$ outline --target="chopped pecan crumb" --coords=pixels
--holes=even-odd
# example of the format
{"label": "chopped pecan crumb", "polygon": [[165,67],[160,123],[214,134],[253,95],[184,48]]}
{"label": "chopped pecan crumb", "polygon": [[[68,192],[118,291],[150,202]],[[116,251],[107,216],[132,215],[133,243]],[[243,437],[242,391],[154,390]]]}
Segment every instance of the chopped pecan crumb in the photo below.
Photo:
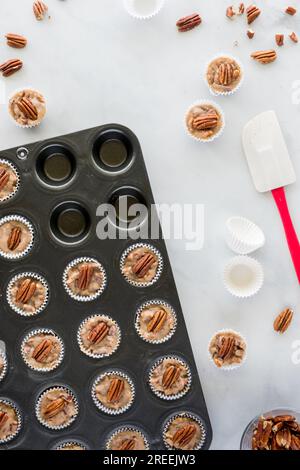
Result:
{"label": "chopped pecan crumb", "polygon": [[227,7],[226,11],[226,15],[229,19],[233,19],[235,17],[235,13],[233,7],[234,6],[231,6]]}
{"label": "chopped pecan crumb", "polygon": [[276,34],[275,37],[276,44],[279,46],[283,46],[284,44],[284,34]]}
{"label": "chopped pecan crumb", "polygon": [[291,40],[295,43],[298,43],[298,37],[296,33],[294,32],[292,32],[289,36]]}
{"label": "chopped pecan crumb", "polygon": [[255,33],[252,29],[248,29],[247,31],[247,35],[249,39],[252,39],[254,37]]}
{"label": "chopped pecan crumb", "polygon": [[275,319],[273,324],[275,332],[283,333],[287,330],[291,323],[293,316],[293,311],[289,308],[287,308],[281,312]]}
{"label": "chopped pecan crumb", "polygon": [[297,12],[296,8],[295,8],[291,6],[290,6],[286,8],[285,12],[290,15],[292,16],[296,14]]}

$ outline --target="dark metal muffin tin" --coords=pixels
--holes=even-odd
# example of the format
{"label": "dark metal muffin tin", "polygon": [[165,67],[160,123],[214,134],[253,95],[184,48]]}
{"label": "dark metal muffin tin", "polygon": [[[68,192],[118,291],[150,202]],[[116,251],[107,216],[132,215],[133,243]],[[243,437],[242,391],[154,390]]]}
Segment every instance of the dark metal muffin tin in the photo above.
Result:
{"label": "dark metal muffin tin", "polygon": [[[138,426],[148,438],[151,449],[163,449],[162,428],[171,413],[185,411],[194,413],[200,417],[206,429],[205,449],[209,448],[212,437],[211,426],[166,249],[163,239],[149,241],[162,254],[164,265],[160,279],[152,286],[140,288],[130,285],[121,274],[119,265],[122,252],[136,241],[128,239],[99,240],[96,235],[96,226],[99,219],[96,215],[97,205],[115,200],[117,194],[128,194],[138,198],[149,207],[154,202],[138,138],[128,129],[119,125],[107,125],[0,152],[0,157],[14,163],[20,172],[21,184],[16,196],[0,205],[1,216],[16,214],[26,217],[33,223],[35,230],[34,246],[28,255],[17,261],[0,259],[1,321],[0,339],[5,342],[8,360],[8,370],[5,378],[0,384],[0,397],[13,400],[21,409],[23,420],[22,429],[14,440],[0,448],[27,449],[49,449],[63,440],[77,440],[85,442],[92,449],[103,449],[107,438],[119,425]],[[136,393],[134,404],[128,411],[115,417],[106,415],[97,409],[91,397],[91,387],[96,377],[112,367],[128,373],[134,382]],[[188,362],[192,373],[192,387],[182,399],[169,401],[160,399],[152,393],[147,382],[149,368],[160,356],[177,354]],[[85,355],[80,351],[76,338],[78,328],[83,319],[95,313],[107,314],[117,321],[121,329],[122,337],[119,349],[110,357],[96,360]],[[62,281],[63,271],[69,262],[80,256],[94,257],[102,263],[107,273],[107,287],[99,298],[91,302],[77,302],[66,293]],[[44,374],[30,370],[22,360],[20,348],[23,337],[33,328],[51,328],[64,340],[65,356],[63,362],[55,371]],[[71,426],[61,431],[52,431],[45,428],[36,420],[35,407],[38,396],[44,389],[56,385],[65,385],[71,388],[77,396],[79,404],[79,416]],[[45,310],[36,316],[23,317],[12,311],[6,301],[6,290],[9,280],[15,275],[24,271],[35,272],[45,277],[49,284],[50,292],[48,304]],[[177,315],[177,326],[175,334],[167,342],[157,345],[147,343],[140,338],[135,329],[135,314],[140,304],[153,299],[160,299],[172,305]],[[99,147],[109,139],[120,139],[127,149],[128,159],[119,166],[108,167],[99,161]],[[65,178],[60,174],[51,179],[51,163],[47,168],[47,174],[43,173],[43,160],[54,152],[66,155],[69,163],[63,166],[66,172]],[[69,209],[70,221],[75,220],[72,235],[60,230],[58,221],[61,213]]]}

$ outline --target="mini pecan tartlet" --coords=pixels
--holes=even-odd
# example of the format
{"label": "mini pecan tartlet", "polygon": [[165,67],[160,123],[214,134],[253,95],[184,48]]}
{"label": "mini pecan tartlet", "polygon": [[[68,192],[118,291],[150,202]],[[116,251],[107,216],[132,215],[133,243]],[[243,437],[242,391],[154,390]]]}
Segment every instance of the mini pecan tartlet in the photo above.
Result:
{"label": "mini pecan tartlet", "polygon": [[246,343],[244,339],[240,334],[235,332],[231,330],[225,330],[216,333],[211,340],[209,344],[209,352],[214,363],[218,368],[222,368],[228,370],[235,368],[241,365],[244,361],[246,357]]}
{"label": "mini pecan tartlet", "polygon": [[139,243],[132,246],[124,252],[121,258],[121,264],[120,262],[121,271],[126,280],[133,285],[140,287],[143,287],[151,285],[157,281],[161,273],[163,264],[160,253],[153,246]]}
{"label": "mini pecan tartlet", "polygon": [[127,374],[117,371],[109,371],[111,372],[104,373],[97,377],[92,388],[92,397],[94,402],[98,409],[99,409],[105,413],[112,415],[117,415],[123,413],[130,408],[133,402],[135,394],[135,389],[132,381]]}
{"label": "mini pecan tartlet", "polygon": [[46,103],[45,99],[42,94],[35,90],[29,89],[24,89],[13,94],[9,101],[9,111],[10,115],[16,124],[20,127],[28,128],[37,126],[41,123],[44,118],[46,114]]}
{"label": "mini pecan tartlet", "polygon": [[128,427],[121,427],[114,431],[111,436],[108,440],[106,444],[106,450],[119,451],[136,450],[148,450],[149,446],[148,441],[144,433],[137,428],[132,426]]}
{"label": "mini pecan tartlet", "polygon": [[168,304],[159,300],[155,300],[149,301],[141,305],[137,312],[135,324],[136,331],[143,340],[155,344],[160,344],[170,339],[173,335],[175,331],[177,322],[175,310]]}
{"label": "mini pecan tartlet", "polygon": [[34,232],[32,224],[28,220],[21,216],[11,215],[12,216],[7,216],[0,219],[0,255],[4,258],[14,260],[25,256],[29,252],[33,245],[34,239]]}
{"label": "mini pecan tartlet", "polygon": [[7,290],[7,300],[11,308],[17,313],[24,316],[30,316],[38,314],[46,307],[48,299],[49,291],[48,285],[45,279],[36,273],[25,272],[13,277],[9,283]]}
{"label": "mini pecan tartlet", "polygon": [[195,415],[191,413],[183,412],[175,415],[167,421],[164,427],[163,438],[165,445],[169,450],[198,450],[204,445],[206,434],[204,426],[201,420]]}
{"label": "mini pecan tartlet", "polygon": [[121,332],[118,325],[111,317],[104,315],[93,315],[84,320],[81,324],[79,328],[77,337],[79,346],[83,353],[89,356],[97,359],[110,356],[118,349],[121,337]]}
{"label": "mini pecan tartlet", "polygon": [[295,417],[289,413],[285,415],[269,416],[267,417],[261,416],[253,430],[252,439],[252,450],[264,450],[262,451],[271,450],[300,450],[300,423],[297,422]]}
{"label": "mini pecan tartlet", "polygon": [[78,415],[78,405],[76,397],[71,390],[66,387],[59,386],[57,387],[53,387],[46,390],[42,393],[38,399],[36,407],[36,415],[39,422],[47,428],[55,430],[63,429],[71,425]]}
{"label": "mini pecan tartlet", "polygon": [[191,373],[188,364],[184,361],[175,356],[166,356],[158,360],[153,366],[150,371],[149,378],[149,382],[151,389],[155,395],[162,399],[171,400],[180,398],[187,393],[191,385]]}
{"label": "mini pecan tartlet", "polygon": [[81,257],[83,258],[78,258],[72,261],[66,268],[63,275],[63,282],[66,290],[73,299],[80,301],[90,301],[95,299],[102,294],[106,286],[106,274],[102,265],[96,259]]}
{"label": "mini pecan tartlet", "polygon": [[208,142],[213,140],[220,135],[223,129],[224,125],[224,118],[222,112],[218,106],[213,103],[207,102],[201,102],[198,104],[194,104],[188,111],[185,118],[186,129],[189,134],[195,139],[202,142]]}
{"label": "mini pecan tartlet", "polygon": [[57,368],[62,361],[64,353],[64,347],[61,339],[55,333],[53,330],[45,329],[36,329],[32,331],[23,339],[21,347],[21,352],[24,362],[32,369],[41,372],[48,372]]}
{"label": "mini pecan tartlet", "polygon": [[19,410],[15,404],[11,400],[7,399],[0,399],[0,445],[10,441],[16,437],[19,432],[21,428],[22,421],[21,420],[21,416]]}
{"label": "mini pecan tartlet", "polygon": [[243,73],[241,65],[234,58],[227,56],[221,56],[214,59],[208,64],[206,72],[206,80],[210,90],[214,95],[226,95],[231,94],[238,89],[242,82],[243,77]]}
{"label": "mini pecan tartlet", "polygon": [[17,193],[19,186],[20,179],[19,174],[15,166],[10,162],[4,159],[0,159],[0,203],[5,201],[11,198]]}

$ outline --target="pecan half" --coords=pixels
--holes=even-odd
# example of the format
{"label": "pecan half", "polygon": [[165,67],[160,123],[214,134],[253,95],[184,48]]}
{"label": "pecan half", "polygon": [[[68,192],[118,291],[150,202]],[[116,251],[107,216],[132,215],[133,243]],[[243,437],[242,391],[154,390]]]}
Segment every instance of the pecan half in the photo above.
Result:
{"label": "pecan half", "polygon": [[147,331],[150,332],[156,333],[161,330],[167,318],[167,312],[162,309],[158,309],[154,314],[149,322],[147,326]]}
{"label": "pecan half", "polygon": [[291,32],[293,33],[290,33],[289,37],[294,43],[298,43],[298,37],[296,33],[295,32]]}
{"label": "pecan half", "polygon": [[142,278],[149,270],[156,260],[156,258],[153,254],[149,253],[145,253],[142,257],[138,259],[138,260],[135,264],[132,269],[133,273],[139,278]]}
{"label": "pecan half", "polygon": [[275,331],[280,333],[282,334],[287,330],[291,323],[293,316],[293,311],[289,308],[287,308],[281,312],[275,319],[273,325]]}
{"label": "pecan half", "polygon": [[0,65],[0,71],[4,77],[7,77],[13,74],[19,70],[23,67],[23,62],[19,59],[10,59]]}
{"label": "pecan half", "polygon": [[231,84],[234,78],[233,75],[233,70],[231,64],[227,63],[223,63],[219,66],[218,71],[218,80],[221,85],[227,86]]}
{"label": "pecan half", "polygon": [[291,438],[291,442],[290,449],[293,450],[300,450],[300,437],[295,435],[292,435]]}
{"label": "pecan half", "polygon": [[218,355],[221,359],[225,360],[229,358],[234,354],[235,346],[235,338],[230,336],[224,336],[221,341],[221,346],[219,350]]}
{"label": "pecan half", "polygon": [[21,284],[17,291],[16,296],[16,301],[25,304],[32,298],[36,290],[36,282],[30,279],[25,279]]}
{"label": "pecan half", "polygon": [[295,421],[295,417],[291,415],[277,415],[277,416],[273,418],[274,423],[283,422],[293,422]]}
{"label": "pecan half", "polygon": [[276,60],[277,56],[277,54],[275,50],[263,50],[261,51],[257,51],[252,53],[251,56],[253,59],[263,64],[267,64],[272,62]]}
{"label": "pecan half", "polygon": [[132,439],[124,439],[118,449],[119,450],[134,450],[135,446],[135,441]]}
{"label": "pecan half", "polygon": [[39,21],[43,20],[48,10],[48,6],[45,3],[41,1],[35,1],[33,4],[33,11],[36,18]]}
{"label": "pecan half", "polygon": [[94,266],[89,264],[85,264],[80,267],[79,274],[77,280],[77,286],[80,290],[84,290],[88,288],[92,278],[94,270]]}
{"label": "pecan half", "polygon": [[19,245],[21,242],[22,235],[22,231],[20,227],[13,227],[8,238],[7,243],[7,247],[10,251],[14,251]]}
{"label": "pecan half", "polygon": [[34,105],[30,99],[24,97],[17,101],[16,103],[19,109],[23,114],[25,117],[33,121],[37,120],[38,118],[38,111],[35,105]]}
{"label": "pecan half", "polygon": [[7,45],[11,47],[20,49],[25,47],[27,44],[27,39],[23,36],[11,33],[9,33],[5,36],[7,40]]}
{"label": "pecan half", "polygon": [[290,448],[291,444],[291,432],[289,428],[284,428],[277,432],[276,437],[277,446],[282,447],[288,450]]}
{"label": "pecan half", "polygon": [[119,401],[124,390],[124,380],[123,380],[119,378],[116,378],[111,380],[109,388],[107,394],[107,399],[110,403],[117,402]]}
{"label": "pecan half", "polygon": [[1,412],[0,410],[0,429],[2,428],[8,419],[9,417],[7,413],[5,412]]}
{"label": "pecan half", "polygon": [[279,46],[283,46],[284,44],[284,34],[276,34],[275,37],[276,44]]}
{"label": "pecan half", "polygon": [[65,399],[61,397],[62,398],[58,398],[47,405],[44,411],[44,413],[45,417],[50,418],[54,417],[55,416],[64,409],[65,405],[66,405],[66,401]]}
{"label": "pecan half", "polygon": [[179,19],[176,24],[177,27],[179,32],[185,32],[190,30],[201,24],[202,20],[199,14],[195,13],[188,16]]}
{"label": "pecan half", "polygon": [[250,24],[260,15],[261,11],[256,5],[251,5],[246,9],[247,19],[248,24]]}
{"label": "pecan half", "polygon": [[180,375],[180,369],[178,366],[170,365],[166,370],[163,375],[162,380],[162,386],[166,389],[171,387],[178,379]]}
{"label": "pecan half", "polygon": [[285,12],[290,15],[292,16],[296,14],[297,12],[296,8],[295,8],[291,6],[290,6],[286,8]]}
{"label": "pecan half", "polygon": [[43,362],[49,355],[52,349],[53,345],[52,341],[48,339],[44,339],[36,346],[32,354],[33,359],[34,359],[38,362]]}
{"label": "pecan half", "polygon": [[100,343],[107,335],[109,331],[109,329],[108,325],[104,322],[101,322],[95,326],[89,333],[88,335],[88,339],[91,343],[96,344]]}
{"label": "pecan half", "polygon": [[8,171],[4,169],[0,169],[0,190],[1,190],[5,187],[9,180],[9,175]]}
{"label": "pecan half", "polygon": [[182,448],[189,444],[189,443],[192,439],[196,433],[196,427],[193,425],[188,424],[177,430],[172,439],[174,446]]}
{"label": "pecan half", "polygon": [[255,33],[252,29],[248,29],[247,31],[247,35],[249,39],[252,39],[254,37]]}
{"label": "pecan half", "polygon": [[193,123],[193,128],[197,130],[209,130],[213,129],[217,126],[219,122],[219,118],[216,112],[214,111],[210,111],[205,113],[204,113],[194,118]]}
{"label": "pecan half", "polygon": [[260,419],[259,423],[258,424],[255,436],[258,448],[262,450],[267,448],[269,440],[272,430],[272,426],[273,424],[271,420]]}

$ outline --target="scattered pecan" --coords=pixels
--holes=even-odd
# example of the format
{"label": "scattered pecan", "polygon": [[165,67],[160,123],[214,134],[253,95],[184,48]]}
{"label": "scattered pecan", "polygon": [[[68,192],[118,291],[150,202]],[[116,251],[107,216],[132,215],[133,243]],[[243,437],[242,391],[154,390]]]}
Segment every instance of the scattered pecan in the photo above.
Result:
{"label": "scattered pecan", "polygon": [[283,46],[284,44],[284,34],[276,34],[275,37],[276,44],[279,46]]}
{"label": "scattered pecan", "polygon": [[292,32],[289,36],[291,40],[295,43],[298,43],[298,37],[296,33],[294,32]]}
{"label": "scattered pecan", "polygon": [[105,322],[101,322],[95,326],[89,333],[88,336],[88,340],[94,344],[97,344],[101,342],[107,335],[109,331],[109,328]]}
{"label": "scattered pecan", "polygon": [[233,19],[235,16],[236,15],[234,10],[233,7],[234,6],[230,6],[228,7],[227,7],[226,11],[226,15],[229,19]]}
{"label": "scattered pecan", "polygon": [[142,257],[138,259],[138,260],[135,264],[132,269],[133,272],[138,278],[142,278],[149,270],[156,260],[156,258],[153,254],[147,253],[145,253]]}
{"label": "scattered pecan", "polygon": [[286,8],[285,12],[290,15],[292,16],[296,14],[297,12],[296,8],[295,8],[291,6],[290,6]]}
{"label": "scattered pecan", "polygon": [[254,37],[255,33],[252,29],[248,29],[247,31],[247,35],[249,39],[252,39]]}
{"label": "scattered pecan", "polygon": [[199,14],[195,13],[188,16],[179,19],[176,24],[177,27],[179,32],[185,32],[190,30],[201,24],[202,20]]}
{"label": "scattered pecan", "polygon": [[296,421],[294,416],[288,415],[278,415],[278,416],[267,418],[261,417],[257,424],[256,428],[254,430],[252,440],[252,448],[255,450],[300,450],[300,442],[299,425]]}
{"label": "scattered pecan", "polygon": [[9,180],[9,175],[8,171],[3,168],[4,169],[0,169],[0,190],[1,190],[5,187]]}
{"label": "scattered pecan", "polygon": [[261,11],[256,5],[251,5],[246,9],[247,19],[248,24],[250,24],[260,15]]}
{"label": "scattered pecan", "polygon": [[60,398],[58,398],[47,405],[44,412],[45,417],[49,418],[48,419],[53,417],[63,410],[66,404],[66,400],[62,397]]}
{"label": "scattered pecan", "polygon": [[84,264],[80,267],[79,274],[77,280],[77,286],[80,290],[84,290],[88,288],[92,278],[94,270],[94,266],[89,264]]}
{"label": "scattered pecan", "polygon": [[193,123],[193,128],[197,130],[208,130],[213,129],[217,126],[219,122],[219,118],[216,112],[214,111],[209,111],[207,112],[202,114],[194,118]]}
{"label": "scattered pecan", "polygon": [[172,441],[173,439],[173,445],[177,447],[182,448],[189,444],[189,443],[192,439],[196,433],[196,427],[193,425],[188,424],[177,430],[177,431],[174,435]]}
{"label": "scattered pecan", "polygon": [[23,36],[11,33],[9,33],[5,36],[7,40],[7,45],[14,48],[20,48],[18,49],[24,48],[27,44],[27,39]]}
{"label": "scattered pecan", "polygon": [[45,339],[40,341],[40,342],[35,348],[32,354],[33,359],[34,359],[38,362],[43,362],[49,355],[52,349],[53,345],[52,341],[49,339]]}
{"label": "scattered pecan", "polygon": [[36,290],[36,284],[33,280],[29,279],[25,279],[21,284],[17,291],[16,296],[16,301],[25,304],[32,298]]}
{"label": "scattered pecan", "polygon": [[261,51],[257,51],[252,53],[251,56],[253,59],[263,64],[267,64],[272,62],[276,60],[277,56],[277,54],[275,50],[265,50]]}
{"label": "scattered pecan", "polygon": [[7,413],[5,412],[1,412],[0,410],[0,429],[2,428],[8,419],[9,417]]}
{"label": "scattered pecan", "polygon": [[19,109],[27,119],[34,121],[38,119],[38,111],[36,107],[32,102],[30,99],[24,97],[17,101],[16,103]]}
{"label": "scattered pecan", "polygon": [[221,341],[221,347],[218,353],[218,355],[221,359],[225,360],[229,358],[234,354],[235,346],[235,338],[230,336],[224,336]]}
{"label": "scattered pecan", "polygon": [[36,18],[39,21],[43,20],[48,10],[48,6],[45,3],[41,1],[35,1],[33,4],[33,11]]}
{"label": "scattered pecan", "polygon": [[287,330],[291,323],[293,316],[293,311],[289,308],[287,308],[284,310],[275,318],[273,326],[275,331],[280,333],[284,333]]}
{"label": "scattered pecan", "polygon": [[0,71],[4,77],[7,77],[15,73],[23,67],[23,62],[19,59],[11,59],[7,61],[0,65]]}
{"label": "scattered pecan", "polygon": [[166,389],[171,387],[178,379],[180,375],[180,369],[178,366],[170,365],[166,370],[163,375],[162,380],[162,387]]}
{"label": "scattered pecan", "polygon": [[109,388],[107,394],[107,399],[110,403],[117,402],[119,401],[124,390],[124,380],[123,380],[119,378],[115,378],[111,380]]}
{"label": "scattered pecan", "polygon": [[7,248],[11,251],[13,251],[18,247],[21,242],[22,236],[22,231],[20,227],[13,227],[7,240]]}
{"label": "scattered pecan", "polygon": [[134,439],[124,439],[118,449],[119,450],[124,450],[122,451],[129,450],[134,450],[135,446],[135,442]]}
{"label": "scattered pecan", "polygon": [[147,331],[150,332],[156,333],[161,330],[167,318],[167,312],[162,309],[158,309],[154,314],[149,322],[147,326]]}

